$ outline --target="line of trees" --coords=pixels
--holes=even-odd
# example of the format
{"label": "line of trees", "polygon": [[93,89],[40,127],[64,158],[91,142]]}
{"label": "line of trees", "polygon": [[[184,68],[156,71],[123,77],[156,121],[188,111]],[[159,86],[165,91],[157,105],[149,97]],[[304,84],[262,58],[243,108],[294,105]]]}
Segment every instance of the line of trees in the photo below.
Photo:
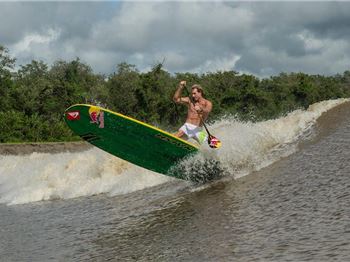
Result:
{"label": "line of trees", "polygon": [[95,74],[90,66],[82,62],[78,58],[72,61],[57,61],[50,67],[42,61],[34,61],[15,69],[15,59],[10,56],[8,49],[0,45],[0,142],[70,141],[79,139],[68,129],[63,120],[63,111],[72,104],[81,103],[87,103],[96,104],[135,118],[161,127],[171,131],[175,130],[185,119],[186,109],[181,106],[176,106],[172,101],[172,97],[179,80],[187,80],[189,85],[199,82],[204,88],[206,97],[213,102],[213,111],[209,120],[214,120],[228,114],[233,114],[242,119],[257,121],[274,118],[298,108],[306,108],[311,104],[319,101],[350,96],[350,71],[332,76],[310,75],[302,73],[285,73],[265,79],[260,79],[252,75],[243,74],[233,71],[228,71],[202,74],[188,73],[181,73],[171,74],[162,68],[162,64],[157,64],[149,72],[140,72],[133,64],[121,63],[116,67],[116,71],[109,75]]}

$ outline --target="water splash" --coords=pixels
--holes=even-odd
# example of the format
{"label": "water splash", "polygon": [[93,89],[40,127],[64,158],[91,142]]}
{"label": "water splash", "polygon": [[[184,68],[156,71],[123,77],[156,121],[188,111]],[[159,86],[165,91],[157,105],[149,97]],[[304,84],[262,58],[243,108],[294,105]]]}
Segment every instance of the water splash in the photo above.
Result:
{"label": "water splash", "polygon": [[15,204],[25,203],[43,200],[62,199],[66,199],[103,193],[107,193],[111,195],[124,194],[160,184],[172,179],[150,171],[149,171],[112,156],[96,148],[87,151],[78,153],[66,153],[52,154],[34,153],[30,155],[20,156],[0,156],[0,203]]}
{"label": "water splash", "polygon": [[[312,105],[306,110],[296,110],[281,118],[256,123],[248,122],[241,122],[233,117],[222,119],[210,126],[211,132],[221,139],[222,143],[220,150],[216,151],[205,148],[202,151],[206,152],[207,156],[211,154],[213,158],[218,160],[221,164],[226,173],[231,174],[234,178],[238,178],[258,170],[294,153],[297,149],[298,143],[304,139],[309,138],[312,134],[313,128],[318,118],[325,112],[339,105],[349,101],[349,99],[339,99],[320,102]],[[200,160],[204,156],[195,156]]]}
{"label": "water splash", "polygon": [[[172,181],[172,178],[158,174],[136,166],[112,156],[96,148],[84,152],[51,154],[35,153],[30,155],[18,156],[0,156],[0,203],[13,204],[18,204],[44,200],[61,199],[66,199],[103,193],[112,195],[124,194]],[[202,146],[200,153],[184,161],[180,165],[189,177],[197,176],[199,183],[217,176],[228,176],[235,179],[267,166],[297,151],[298,142],[310,135],[317,120],[323,113],[349,100],[345,99],[337,99],[318,103],[311,106],[306,110],[298,110],[278,119],[255,123],[249,122],[240,122],[235,117],[221,119],[209,127],[212,133],[222,140],[222,147],[218,150],[209,149],[206,145]]]}

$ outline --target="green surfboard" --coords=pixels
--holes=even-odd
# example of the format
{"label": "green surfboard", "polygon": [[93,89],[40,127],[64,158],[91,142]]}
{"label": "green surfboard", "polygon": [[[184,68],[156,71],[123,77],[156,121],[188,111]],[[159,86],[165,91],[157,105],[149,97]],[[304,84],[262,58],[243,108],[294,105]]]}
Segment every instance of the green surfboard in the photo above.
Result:
{"label": "green surfboard", "polygon": [[176,165],[179,161],[192,154],[198,152],[198,147],[167,132],[155,127],[132,118],[97,106],[85,104],[78,104],[70,107],[65,111],[64,118],[68,126],[75,133],[93,145],[113,155],[144,168],[163,174],[182,179],[187,179],[178,172],[169,172],[172,167]]}

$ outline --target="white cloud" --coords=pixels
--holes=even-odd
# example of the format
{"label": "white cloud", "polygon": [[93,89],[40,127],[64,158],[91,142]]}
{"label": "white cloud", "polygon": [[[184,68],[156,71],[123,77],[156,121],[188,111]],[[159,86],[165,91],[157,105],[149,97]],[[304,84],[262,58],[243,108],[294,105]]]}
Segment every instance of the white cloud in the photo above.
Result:
{"label": "white cloud", "polygon": [[58,29],[49,28],[46,32],[41,33],[31,33],[26,35],[21,39],[17,42],[9,46],[9,48],[14,57],[18,58],[19,62],[29,62],[33,59],[39,60],[56,59],[57,57],[55,53],[51,50],[53,42],[57,41],[60,35],[60,30]]}
{"label": "white cloud", "polygon": [[228,56],[220,58],[216,58],[212,60],[207,60],[202,64],[194,69],[190,70],[192,72],[203,73],[219,71],[226,71],[235,70],[235,66],[237,62],[240,58],[240,56],[232,54]]}
{"label": "white cloud", "polygon": [[233,70],[252,73],[261,76],[293,71],[302,71],[309,73],[331,74],[349,69],[350,53],[350,30],[348,26],[350,22],[350,3],[285,3],[225,2],[221,1],[209,2],[131,2],[71,3],[64,2],[46,3],[0,3],[0,44],[5,43],[13,56],[17,57],[19,63],[27,63],[34,59],[41,59],[48,63],[60,59],[69,60],[78,57],[92,66],[96,72],[109,73],[115,70],[117,64],[124,61],[135,65],[141,71],[148,69],[165,58],[165,68],[171,72],[192,71],[202,72],[222,70]]}
{"label": "white cloud", "polygon": [[46,34],[41,34],[35,33],[27,35],[21,40],[17,43],[15,44],[11,47],[12,51],[16,54],[26,51],[30,51],[33,46],[38,45],[47,45],[51,43],[53,41],[57,40],[60,34],[60,30],[55,30],[51,28],[47,30]]}
{"label": "white cloud", "polygon": [[305,48],[308,51],[321,51],[325,46],[324,40],[313,37],[308,31],[304,30],[304,31],[298,34],[297,33],[297,37],[303,41]]}

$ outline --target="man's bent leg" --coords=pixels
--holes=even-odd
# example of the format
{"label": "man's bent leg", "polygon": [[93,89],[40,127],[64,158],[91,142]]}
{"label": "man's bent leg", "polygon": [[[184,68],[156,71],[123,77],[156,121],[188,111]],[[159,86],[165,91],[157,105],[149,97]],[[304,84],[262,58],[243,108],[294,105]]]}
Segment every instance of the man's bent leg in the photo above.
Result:
{"label": "man's bent leg", "polygon": [[184,134],[185,135],[184,131],[180,130],[178,130],[178,132],[173,135],[179,138],[183,138]]}

